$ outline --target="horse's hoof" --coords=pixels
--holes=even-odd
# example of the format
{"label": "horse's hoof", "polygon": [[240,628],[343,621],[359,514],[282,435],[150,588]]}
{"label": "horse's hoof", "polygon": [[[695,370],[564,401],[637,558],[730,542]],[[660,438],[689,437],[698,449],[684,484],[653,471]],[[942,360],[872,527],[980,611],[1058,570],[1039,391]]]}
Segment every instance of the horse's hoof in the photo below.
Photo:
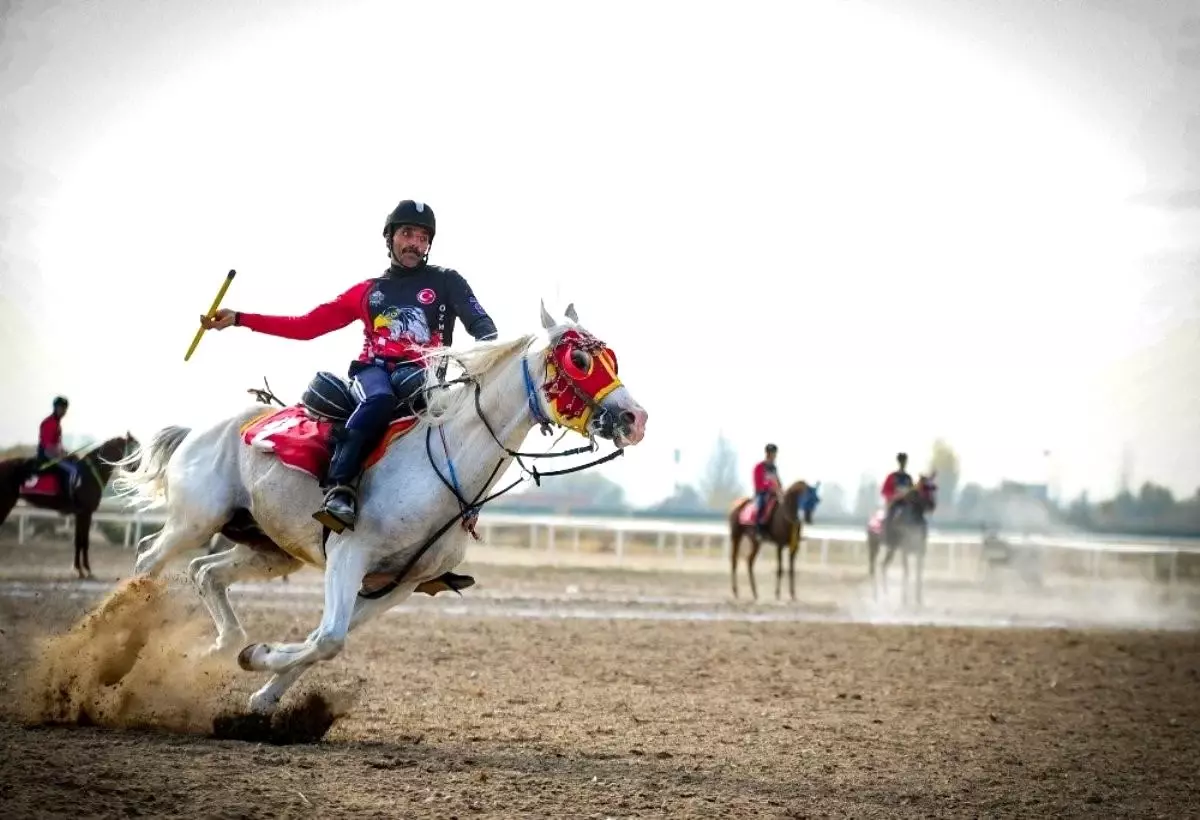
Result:
{"label": "horse's hoof", "polygon": [[248,700],[248,708],[250,712],[254,714],[268,716],[274,713],[278,706],[279,700],[260,691],[252,694]]}
{"label": "horse's hoof", "polygon": [[237,660],[239,667],[246,671],[256,671],[254,655],[261,648],[265,649],[264,644],[255,643],[246,646],[238,653]]}
{"label": "horse's hoof", "polygon": [[[224,639],[218,639],[211,644],[203,653],[205,657],[219,657],[231,655],[248,637],[243,632],[234,636]],[[241,651],[254,648],[250,646]],[[239,652],[239,664],[241,663]]]}

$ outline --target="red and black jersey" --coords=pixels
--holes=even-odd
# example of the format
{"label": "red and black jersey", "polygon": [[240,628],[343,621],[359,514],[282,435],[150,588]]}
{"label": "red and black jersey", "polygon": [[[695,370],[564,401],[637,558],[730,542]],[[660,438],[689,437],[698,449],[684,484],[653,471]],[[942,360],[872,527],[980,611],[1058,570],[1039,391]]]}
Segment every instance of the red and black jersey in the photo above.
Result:
{"label": "red and black jersey", "polygon": [[383,276],[360,282],[332,300],[301,316],[277,316],[238,312],[237,324],[258,332],[291,339],[312,339],[346,326],[356,320],[363,322],[365,338],[358,362],[419,360],[425,348],[451,345],[455,320],[460,319],[471,336],[478,340],[495,339],[497,332],[494,323],[480,304],[466,280],[455,270],[426,264],[412,270],[393,264]]}
{"label": "red and black jersey", "polygon": [[37,451],[37,457],[39,461],[45,461],[61,455],[62,435],[61,421],[57,415],[51,414],[42,421],[39,427],[39,435]]}

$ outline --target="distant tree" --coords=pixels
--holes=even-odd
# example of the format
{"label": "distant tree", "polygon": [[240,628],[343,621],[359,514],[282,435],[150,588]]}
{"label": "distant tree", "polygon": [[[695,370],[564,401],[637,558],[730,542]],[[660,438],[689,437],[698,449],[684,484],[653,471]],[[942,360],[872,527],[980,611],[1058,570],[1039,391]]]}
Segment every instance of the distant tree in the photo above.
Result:
{"label": "distant tree", "polygon": [[1075,526],[1083,528],[1090,528],[1093,524],[1093,512],[1088,493],[1084,490],[1068,507],[1066,513],[1066,517],[1069,523]]}
{"label": "distant tree", "polygon": [[6,447],[0,450],[0,459],[18,458],[28,458],[36,455],[36,447],[32,445],[19,444]]}
{"label": "distant tree", "polygon": [[744,494],[742,482],[739,477],[736,451],[722,432],[718,437],[702,478],[699,489],[708,509],[724,511],[729,508],[736,499]]}
{"label": "distant tree", "polygon": [[623,487],[597,471],[585,471],[545,480],[540,487],[536,487],[512,499],[526,505],[545,505],[560,511],[595,509],[628,509]]}
{"label": "distant tree", "polygon": [[957,502],[958,517],[964,520],[978,521],[984,518],[987,514],[986,506],[987,492],[981,485],[974,483],[967,483],[963,488]]}
{"label": "distant tree", "polygon": [[1140,489],[1137,500],[1137,516],[1141,519],[1151,521],[1159,521],[1164,520],[1170,516],[1176,506],[1174,496],[1168,488],[1157,485],[1151,482],[1145,482]]}
{"label": "distant tree", "polygon": [[704,497],[695,487],[689,484],[677,485],[672,495],[647,508],[648,512],[693,513],[704,512],[708,510],[708,506]]}
{"label": "distant tree", "polygon": [[847,504],[847,494],[845,489],[839,484],[835,482],[822,483],[819,492],[821,500],[819,512],[829,516],[844,515],[851,511]]}
{"label": "distant tree", "polygon": [[854,510],[854,515],[865,518],[871,516],[880,505],[880,484],[873,476],[863,475],[860,480],[855,499]]}
{"label": "distant tree", "polygon": [[940,507],[953,507],[956,502],[960,477],[960,461],[956,452],[944,439],[939,438],[934,442],[930,462],[931,468],[937,472],[938,497],[938,503]]}

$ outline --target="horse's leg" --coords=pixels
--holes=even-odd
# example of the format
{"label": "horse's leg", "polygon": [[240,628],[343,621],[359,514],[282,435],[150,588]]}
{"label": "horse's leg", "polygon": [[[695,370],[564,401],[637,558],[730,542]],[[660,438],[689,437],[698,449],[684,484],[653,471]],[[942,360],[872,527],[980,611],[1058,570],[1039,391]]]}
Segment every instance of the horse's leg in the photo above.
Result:
{"label": "horse's leg", "polygon": [[170,559],[181,552],[202,548],[227,521],[229,512],[223,510],[217,514],[187,511],[179,514],[172,511],[163,529],[155,536],[153,544],[144,549],[139,545],[139,552],[135,561],[134,573],[139,576],[148,575],[154,577],[159,575]]}
{"label": "horse's leg", "polygon": [[777,550],[777,561],[776,584],[775,592],[777,602],[781,597],[781,592],[783,569],[783,545],[776,544]]}
{"label": "horse's leg", "polygon": [[878,600],[879,594],[877,573],[876,572],[876,562],[878,557],[879,547],[879,539],[868,530],[867,537],[869,572],[869,578],[871,585],[874,599]]}
{"label": "horse's leg", "polygon": [[748,556],[748,568],[749,582],[754,600],[758,600],[754,571],[754,564],[761,546],[761,542],[756,534],[751,535],[750,548]]}
{"label": "horse's leg", "polygon": [[331,659],[342,651],[362,581],[373,559],[371,552],[358,538],[352,537],[332,539],[325,570],[324,610],[320,624],[303,644],[251,644],[245,647],[238,656],[239,665],[249,671],[287,672],[295,667]]}
{"label": "horse's leg", "polygon": [[915,557],[916,563],[916,585],[915,598],[917,607],[921,607],[923,601],[922,588],[923,570],[925,554],[924,546],[922,545],[917,552]]}
{"label": "horse's leg", "polygon": [[188,565],[187,575],[196,586],[201,598],[212,617],[217,630],[217,637],[208,654],[222,653],[241,647],[246,642],[246,634],[228,599],[228,586],[237,581],[258,579],[267,580],[286,575],[300,568],[303,564],[280,550],[258,550],[242,544],[236,544],[227,550],[193,559]]}
{"label": "horse's leg", "polygon": [[902,570],[903,568],[902,580],[903,586],[902,599],[902,604],[908,607],[909,599],[909,550],[907,544],[901,546]]}
{"label": "horse's leg", "polygon": [[735,599],[738,597],[738,590],[736,577],[741,539],[742,534],[740,528],[735,524],[732,529],[731,534],[731,574],[732,592]]}
{"label": "horse's leg", "polygon": [[[250,709],[255,712],[265,714],[272,713],[286,692],[314,662],[295,666],[288,671],[276,673],[265,685],[253,694],[250,699]],[[351,631],[407,599],[416,588],[416,584],[403,584],[385,596],[375,599],[356,598],[348,630]],[[309,635],[308,642],[316,641],[319,629]],[[297,652],[304,644],[295,645]]]}
{"label": "horse's leg", "polygon": [[75,531],[74,535],[75,553],[75,567],[80,577],[92,577],[89,559],[89,544],[92,515],[91,511],[80,511],[75,514]]}
{"label": "horse's leg", "polygon": [[795,584],[795,566],[796,556],[798,549],[796,544],[789,545],[788,556],[788,565],[789,585],[790,597],[792,601],[796,601]]}
{"label": "horse's leg", "polygon": [[883,595],[886,599],[887,593],[886,581],[888,570],[896,552],[896,547],[891,544],[885,544],[886,547],[883,560],[879,570],[879,575],[880,587]]}

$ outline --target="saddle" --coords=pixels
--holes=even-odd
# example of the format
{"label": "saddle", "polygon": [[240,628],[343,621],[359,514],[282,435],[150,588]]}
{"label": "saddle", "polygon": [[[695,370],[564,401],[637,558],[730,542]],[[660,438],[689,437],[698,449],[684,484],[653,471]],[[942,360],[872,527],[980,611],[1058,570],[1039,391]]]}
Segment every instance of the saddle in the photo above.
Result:
{"label": "saddle", "polygon": [[[299,403],[277,409],[269,409],[249,420],[239,431],[245,444],[263,452],[271,453],[287,467],[306,473],[320,482],[324,481],[332,455],[333,446],[358,402],[353,394],[350,383],[329,372],[323,371],[317,373],[303,393]],[[392,411],[387,430],[379,443],[365,459],[364,470],[378,461],[391,443],[411,430],[417,423],[416,411],[423,406],[423,399],[419,398],[411,402],[397,402]]]}
{"label": "saddle", "polygon": [[19,494],[22,497],[53,498],[59,497],[63,489],[63,483],[57,471],[53,470],[48,470],[43,472],[35,473],[21,484]]}
{"label": "saddle", "polygon": [[[757,505],[752,497],[744,504],[739,512],[738,519],[740,524],[745,527],[752,527],[756,524],[758,512]],[[769,522],[774,511],[775,506],[778,502],[778,497],[773,494],[767,498],[763,512],[763,520]]]}
{"label": "saddle", "polygon": [[19,490],[19,497],[37,498],[42,500],[60,498],[67,501],[73,493],[78,491],[81,484],[81,479],[77,472],[74,477],[74,486],[69,488],[62,471],[52,464],[48,466],[34,466],[28,478],[21,483]]}

